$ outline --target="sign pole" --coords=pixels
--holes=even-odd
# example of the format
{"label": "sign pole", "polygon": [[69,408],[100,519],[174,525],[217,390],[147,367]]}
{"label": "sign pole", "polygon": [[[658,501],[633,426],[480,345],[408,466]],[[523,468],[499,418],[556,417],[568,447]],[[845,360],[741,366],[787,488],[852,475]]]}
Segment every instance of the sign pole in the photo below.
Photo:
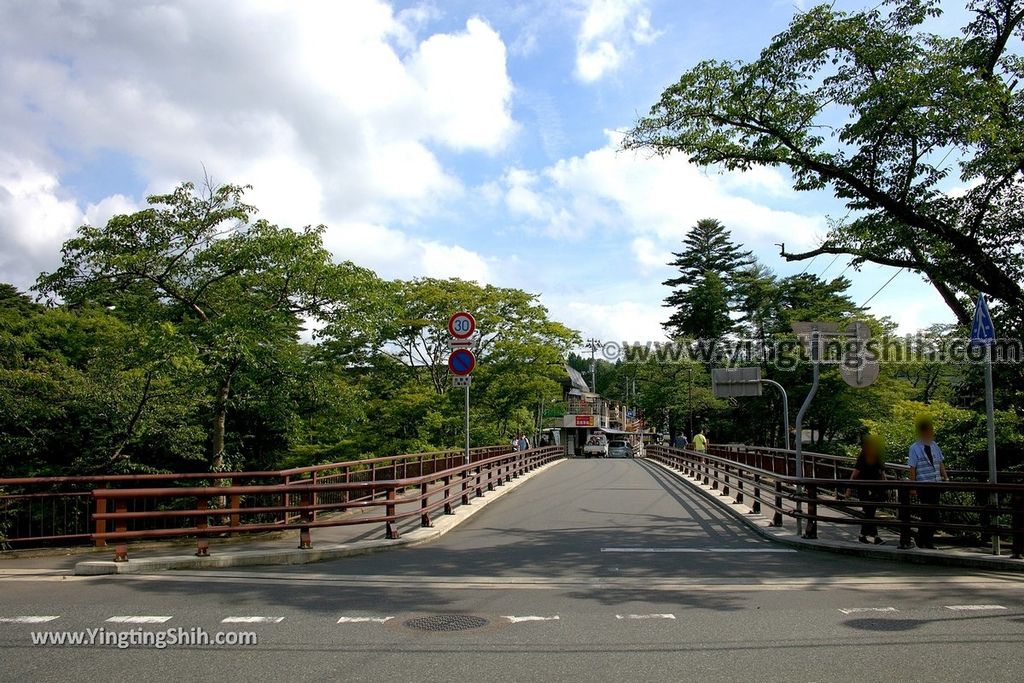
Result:
{"label": "sign pole", "polygon": [[465,387],[465,447],[464,464],[468,465],[470,461],[470,387],[468,382]]}
{"label": "sign pole", "polygon": [[[989,479],[990,484],[997,484],[997,470],[995,436],[994,405],[992,367],[996,337],[992,318],[983,293],[978,294],[971,334],[971,345],[982,345],[986,347],[984,375],[987,424],[987,440]],[[992,536],[992,554],[1000,555],[1000,539],[997,531]],[[995,511],[998,501],[998,493],[992,492],[989,496],[989,504]]]}
{"label": "sign pole", "polygon": [[[796,477],[801,480],[804,475],[802,445],[802,431],[803,419],[810,405],[818,390],[820,370],[819,365],[819,331],[815,326],[811,333],[812,385],[796,417],[795,430],[795,461]],[[803,537],[803,517],[797,516],[797,534]],[[798,514],[802,512],[802,502],[797,501],[796,510]],[[798,493],[802,493],[802,486],[797,486]]]}
{"label": "sign pole", "polygon": [[[985,373],[986,411],[987,417],[987,438],[989,482],[993,484],[997,483],[997,471],[995,437],[994,404],[992,366],[992,360],[994,349],[992,344],[988,344],[986,350]],[[992,534],[992,555],[1000,555],[1000,538],[998,532]],[[990,497],[990,504],[995,506],[997,494],[993,493]]]}

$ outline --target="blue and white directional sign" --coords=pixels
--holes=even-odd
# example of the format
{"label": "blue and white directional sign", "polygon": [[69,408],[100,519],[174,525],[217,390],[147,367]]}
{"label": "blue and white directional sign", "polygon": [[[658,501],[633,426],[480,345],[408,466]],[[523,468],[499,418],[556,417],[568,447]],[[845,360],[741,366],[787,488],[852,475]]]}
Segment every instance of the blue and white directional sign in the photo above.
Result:
{"label": "blue and white directional sign", "polygon": [[471,374],[475,366],[475,355],[468,349],[456,349],[449,355],[448,365],[452,374],[456,376],[465,376]]}
{"label": "blue and white directional sign", "polygon": [[971,334],[971,344],[978,345],[989,345],[995,342],[995,332],[992,318],[983,294],[979,294],[976,305]]}

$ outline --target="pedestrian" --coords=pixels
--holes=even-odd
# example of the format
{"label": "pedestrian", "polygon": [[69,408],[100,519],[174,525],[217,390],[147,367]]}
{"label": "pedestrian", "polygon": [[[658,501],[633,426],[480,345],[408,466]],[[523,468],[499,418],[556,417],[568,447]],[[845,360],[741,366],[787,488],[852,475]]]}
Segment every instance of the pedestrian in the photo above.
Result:
{"label": "pedestrian", "polygon": [[702,427],[699,432],[693,437],[693,449],[698,452],[702,453],[706,452],[709,444]]}
{"label": "pedestrian", "polygon": [[680,434],[676,436],[674,447],[681,449],[687,449],[689,442],[685,434]]}
{"label": "pedestrian", "polygon": [[[851,475],[851,480],[876,482],[885,480],[883,452],[884,446],[881,438],[873,434],[866,434],[862,441],[861,450]],[[859,539],[860,543],[880,545],[885,542],[878,534],[878,527],[875,521],[877,507],[876,503],[885,501],[886,491],[884,486],[872,486],[862,485],[857,487],[857,496],[862,502],[863,522],[861,526]],[[847,489],[847,496],[851,495],[851,489]]]}
{"label": "pedestrian", "polygon": [[[912,481],[928,483],[948,481],[943,455],[935,439],[935,429],[932,417],[927,414],[919,414],[915,420],[915,430],[918,438],[910,447],[908,456],[909,478]],[[921,525],[918,532],[918,546],[927,549],[934,549],[934,535],[940,516],[936,507],[921,511]],[[929,486],[925,486],[916,491],[921,505],[936,506],[940,503],[940,492]],[[905,549],[913,547],[910,538],[910,528],[902,529],[900,548]]]}
{"label": "pedestrian", "polygon": [[520,433],[516,442],[516,446],[517,450],[521,451],[525,451],[530,448],[530,444],[528,439],[524,433]]}

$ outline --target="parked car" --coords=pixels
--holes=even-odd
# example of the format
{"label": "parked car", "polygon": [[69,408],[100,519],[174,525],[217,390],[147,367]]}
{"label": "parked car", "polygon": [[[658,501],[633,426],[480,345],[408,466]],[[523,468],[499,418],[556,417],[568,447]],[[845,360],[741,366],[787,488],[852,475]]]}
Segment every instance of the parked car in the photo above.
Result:
{"label": "parked car", "polygon": [[583,455],[588,458],[593,457],[598,457],[600,458],[608,456],[608,442],[605,436],[596,433],[589,438],[583,449]]}
{"label": "parked car", "polygon": [[635,453],[633,445],[629,442],[624,440],[614,440],[609,442],[608,447],[608,457],[613,458],[631,458],[635,457]]}

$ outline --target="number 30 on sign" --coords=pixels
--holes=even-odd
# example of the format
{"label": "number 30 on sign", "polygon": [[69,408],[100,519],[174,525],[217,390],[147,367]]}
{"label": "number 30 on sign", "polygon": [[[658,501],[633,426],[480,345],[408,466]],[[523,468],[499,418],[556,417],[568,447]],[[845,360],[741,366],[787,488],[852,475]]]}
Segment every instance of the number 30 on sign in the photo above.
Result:
{"label": "number 30 on sign", "polygon": [[471,336],[474,332],[476,328],[476,323],[474,317],[468,312],[462,311],[453,314],[449,319],[448,324],[448,330],[451,336],[457,339],[465,339]]}

